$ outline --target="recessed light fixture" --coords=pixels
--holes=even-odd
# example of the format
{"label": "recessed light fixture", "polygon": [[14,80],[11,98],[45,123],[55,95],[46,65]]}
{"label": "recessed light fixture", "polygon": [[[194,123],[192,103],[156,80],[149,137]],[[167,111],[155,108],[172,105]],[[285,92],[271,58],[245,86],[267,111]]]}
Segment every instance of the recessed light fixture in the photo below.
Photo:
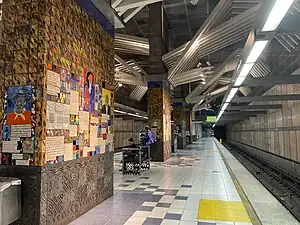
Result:
{"label": "recessed light fixture", "polygon": [[279,25],[289,9],[294,1],[295,0],[276,0],[276,1],[268,17],[266,22],[263,27],[262,31],[272,31],[276,30]]}

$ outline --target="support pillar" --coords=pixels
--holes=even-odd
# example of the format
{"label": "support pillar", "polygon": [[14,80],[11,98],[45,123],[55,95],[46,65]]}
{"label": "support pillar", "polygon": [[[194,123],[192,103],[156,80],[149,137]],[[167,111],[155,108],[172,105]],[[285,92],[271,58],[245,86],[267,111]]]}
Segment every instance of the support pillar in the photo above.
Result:
{"label": "support pillar", "polygon": [[3,30],[0,43],[0,109],[1,133],[0,154],[1,158],[0,177],[15,177],[22,180],[22,217],[12,225],[63,225],[69,223],[106,199],[113,194],[113,104],[114,100],[112,86],[114,79],[114,27],[95,7],[90,1],[72,0],[3,0]]}
{"label": "support pillar", "polygon": [[173,106],[173,117],[175,129],[178,131],[177,144],[177,148],[180,149],[184,149],[186,146],[186,125],[187,127],[186,115],[184,105],[181,101],[180,103],[174,103]]}
{"label": "support pillar", "polygon": [[148,79],[148,108],[149,126],[152,130],[153,134],[158,137],[156,143],[151,146],[151,157],[153,161],[164,161],[171,156],[171,105],[169,83],[167,80],[167,70],[162,60],[162,56],[168,51],[168,25],[163,6],[161,2],[159,2],[149,5],[149,41],[150,47]]}
{"label": "support pillar", "polygon": [[151,147],[151,157],[153,161],[158,161],[163,162],[171,156],[171,101],[168,87],[168,83],[164,82],[149,82],[148,85],[149,86],[148,93],[148,115],[149,119],[148,122],[154,136],[156,136],[156,141]]}
{"label": "support pillar", "polygon": [[192,139],[192,112],[188,109],[186,109],[186,130],[188,131],[189,135],[188,137],[187,135],[188,143],[188,144],[192,144],[193,140]]}

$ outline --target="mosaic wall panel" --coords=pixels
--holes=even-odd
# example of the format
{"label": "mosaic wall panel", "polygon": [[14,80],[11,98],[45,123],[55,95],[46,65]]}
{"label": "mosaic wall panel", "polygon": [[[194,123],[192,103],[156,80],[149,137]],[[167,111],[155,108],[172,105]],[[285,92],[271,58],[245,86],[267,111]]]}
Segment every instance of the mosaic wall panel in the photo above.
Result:
{"label": "mosaic wall panel", "polygon": [[[1,152],[8,153],[0,155],[2,164],[27,165],[33,164],[38,166],[91,155],[95,155],[113,148],[112,142],[107,146],[112,134],[113,94],[110,87],[114,79],[114,47],[113,38],[104,31],[101,26],[72,0],[61,1],[57,0],[3,0],[3,42],[0,55],[0,106],[2,127],[1,134]],[[12,99],[9,91],[16,86],[31,86],[34,90],[34,102],[30,111],[23,93],[16,93],[16,97]],[[54,147],[47,150],[45,145],[58,142],[68,149],[67,153],[63,152],[65,148]],[[18,116],[13,119],[19,121],[6,127],[7,117],[10,122],[11,112]],[[29,138],[29,124],[26,116],[31,114],[33,132]],[[5,96],[13,100],[10,109],[4,102]],[[57,116],[59,109],[66,113],[62,116]],[[12,149],[13,152],[7,152],[7,148]],[[67,112],[71,113],[67,121]],[[76,100],[78,100],[78,110],[76,106]],[[18,105],[21,100],[23,105]],[[80,120],[83,126],[79,126]],[[94,135],[90,136],[91,131]]]}
{"label": "mosaic wall panel", "polygon": [[104,81],[102,82],[95,79],[97,76],[91,71],[84,69],[81,74],[77,75],[65,69],[49,63],[47,73],[47,96],[46,119],[46,149],[45,160],[47,164],[51,164],[83,157],[98,155],[108,151],[113,151],[113,131],[112,127],[113,107],[113,92],[110,85]]}

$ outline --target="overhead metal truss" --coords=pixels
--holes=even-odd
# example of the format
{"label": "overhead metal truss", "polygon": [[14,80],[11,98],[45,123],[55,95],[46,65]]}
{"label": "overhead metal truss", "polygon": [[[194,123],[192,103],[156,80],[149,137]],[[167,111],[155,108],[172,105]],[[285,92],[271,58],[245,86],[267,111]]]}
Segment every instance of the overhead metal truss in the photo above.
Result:
{"label": "overhead metal truss", "polygon": [[163,0],[115,0],[111,5],[117,12],[119,16],[122,16],[123,14],[123,21],[126,23],[139,12],[146,6],[149,4],[152,4],[157,2],[161,2]]}
{"label": "overhead metal truss", "polygon": [[179,85],[195,82],[200,80],[205,81],[208,76],[214,72],[212,70],[215,68],[213,67],[203,67],[199,68],[196,68],[189,71],[185,72],[181,74],[176,78],[175,78],[173,82],[173,86],[175,87]]}
{"label": "overhead metal truss", "polygon": [[265,104],[261,105],[248,105],[232,106],[228,106],[226,110],[228,111],[232,111],[239,110],[239,111],[246,110],[263,110],[278,109],[282,109],[282,104]]}
{"label": "overhead metal truss", "polygon": [[[214,20],[218,16],[215,14],[221,14],[225,7],[231,1],[220,1],[208,18],[206,22],[202,26],[194,37],[186,46],[180,55],[180,57],[175,59],[176,63],[172,67],[169,72],[169,79],[172,83],[175,77],[179,74],[195,67],[200,59],[205,56],[212,53],[222,49],[239,41],[244,39],[248,36],[249,32],[253,25],[255,18],[260,7],[259,5],[253,7],[218,26],[213,29],[209,30],[212,26],[215,23],[210,20]],[[168,65],[168,61],[164,63]],[[175,51],[175,55],[178,55]]]}
{"label": "overhead metal truss", "polygon": [[118,87],[118,83],[127,84],[136,86],[134,90],[131,92],[129,97],[135,100],[140,101],[148,90],[147,83],[147,79],[148,75],[140,66],[135,60],[130,60],[125,62],[122,58],[117,55],[115,55],[115,60],[119,63],[115,64],[115,82],[116,80],[115,89],[119,88]]}
{"label": "overhead metal truss", "polygon": [[286,84],[299,84],[300,82],[300,76],[298,75],[290,75],[286,76],[271,76],[263,78],[254,79],[250,77],[246,79],[242,85],[243,86],[253,87],[264,86],[270,86]]}
{"label": "overhead metal truss", "polygon": [[254,96],[236,97],[235,96],[232,100],[233,103],[239,103],[256,102],[260,102],[277,101],[285,101],[296,100],[300,100],[300,94],[292,94],[290,95],[272,95]]}
{"label": "overhead metal truss", "polygon": [[[209,93],[213,91],[214,88],[218,85],[221,78],[225,73],[235,70],[236,67],[238,63],[241,53],[242,49],[238,49],[230,55],[211,75],[211,79],[207,80],[205,85],[203,84],[198,85],[185,99],[187,103],[198,103],[197,105],[201,104],[200,101],[206,98]],[[198,107],[194,107],[195,110]]]}
{"label": "overhead metal truss", "polygon": [[116,33],[115,38],[115,51],[118,52],[123,52],[129,54],[145,55],[148,56],[149,54],[149,43],[148,39],[142,38],[124,34]]}

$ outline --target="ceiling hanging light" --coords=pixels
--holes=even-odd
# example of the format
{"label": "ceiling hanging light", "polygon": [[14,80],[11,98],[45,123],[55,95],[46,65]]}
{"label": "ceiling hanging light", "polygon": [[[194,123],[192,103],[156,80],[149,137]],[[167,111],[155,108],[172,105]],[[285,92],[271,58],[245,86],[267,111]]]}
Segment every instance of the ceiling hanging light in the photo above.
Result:
{"label": "ceiling hanging light", "polygon": [[222,107],[221,111],[225,111],[229,104],[230,103],[224,103],[223,107]]}
{"label": "ceiling hanging light", "polygon": [[256,41],[253,46],[251,51],[246,61],[246,63],[255,63],[260,56],[264,49],[268,43],[268,40],[259,40],[261,41]]}
{"label": "ceiling hanging light", "polygon": [[246,78],[246,76],[242,77],[238,77],[234,85],[235,86],[241,86],[244,81]]}
{"label": "ceiling hanging light", "polygon": [[231,101],[237,92],[239,88],[232,88],[226,100],[226,103],[232,102]]}
{"label": "ceiling hanging light", "polygon": [[294,1],[295,0],[276,0],[276,1],[268,17],[266,22],[263,27],[262,31],[272,31],[276,30],[279,25],[289,9]]}

